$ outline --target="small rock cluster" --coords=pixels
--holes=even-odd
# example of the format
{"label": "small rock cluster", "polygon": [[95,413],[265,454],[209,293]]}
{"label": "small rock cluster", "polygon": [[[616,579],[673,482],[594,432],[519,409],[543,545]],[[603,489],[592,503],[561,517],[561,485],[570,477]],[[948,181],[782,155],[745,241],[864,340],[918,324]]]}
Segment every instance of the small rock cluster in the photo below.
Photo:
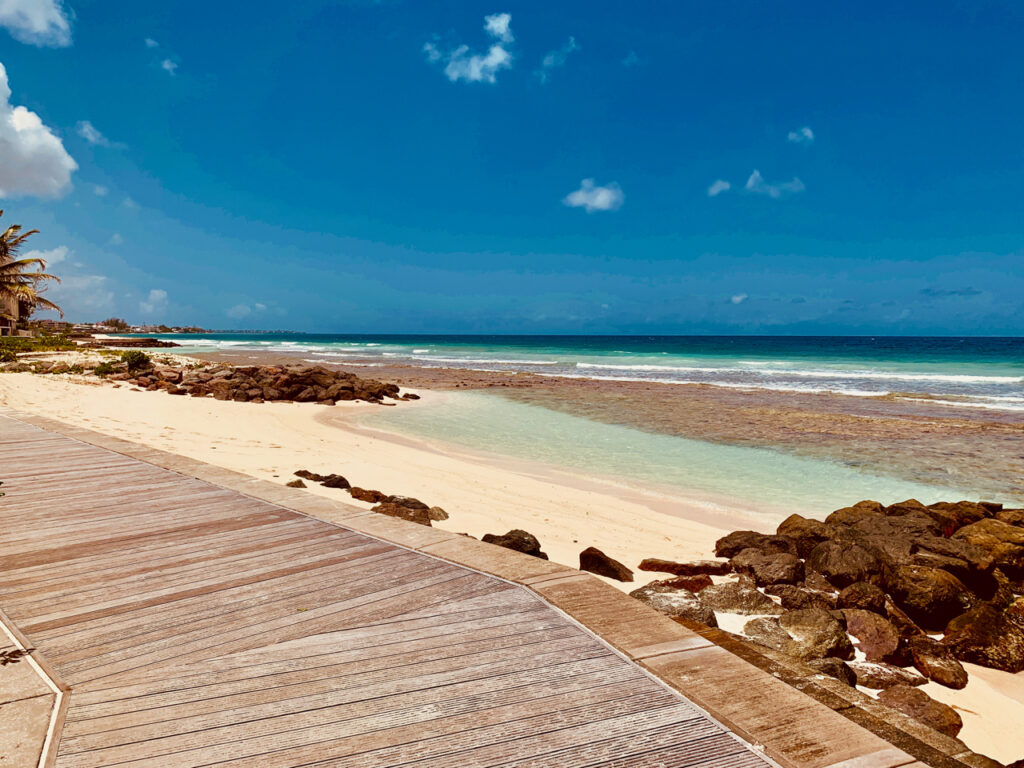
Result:
{"label": "small rock cluster", "polygon": [[[911,500],[888,506],[869,500],[835,511],[823,521],[792,515],[780,524],[775,535],[738,530],[717,541],[715,555],[723,560],[684,563],[647,559],[639,569],[673,574],[675,578],[652,582],[630,594],[668,615],[717,626],[716,612],[749,616],[742,632],[748,639],[807,662],[816,669],[848,683],[883,691],[878,699],[954,737],[962,725],[958,714],[915,688],[929,680],[958,690],[969,681],[962,661],[1015,673],[1024,668],[1024,512],[988,502],[942,502],[930,505]],[[710,576],[736,575],[736,580],[714,583]]]}
{"label": "small rock cluster", "polygon": [[416,498],[397,495],[388,495],[376,490],[368,490],[352,486],[344,476],[334,473],[326,475],[315,473],[308,470],[299,470],[293,473],[300,479],[286,483],[289,487],[306,488],[304,480],[318,483],[325,487],[347,490],[353,498],[375,504],[371,511],[406,520],[431,527],[433,521],[448,520],[448,515],[442,507],[428,505]]}
{"label": "small rock cluster", "polygon": [[240,366],[210,365],[196,368],[155,367],[142,371],[128,371],[108,376],[110,380],[122,381],[150,391],[163,390],[170,394],[259,403],[271,401],[311,402],[331,406],[339,401],[362,400],[379,404],[386,398],[397,400],[418,399],[415,394],[400,395],[398,385],[358,377],[354,374],[318,366]]}

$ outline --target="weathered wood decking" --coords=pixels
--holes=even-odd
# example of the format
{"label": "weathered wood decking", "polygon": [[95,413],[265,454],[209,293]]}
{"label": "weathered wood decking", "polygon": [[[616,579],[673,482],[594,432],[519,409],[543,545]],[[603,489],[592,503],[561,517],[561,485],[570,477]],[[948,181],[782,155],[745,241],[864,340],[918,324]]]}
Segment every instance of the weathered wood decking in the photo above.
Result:
{"label": "weathered wood decking", "polygon": [[[767,762],[722,726],[524,587],[46,430],[0,412],[0,478],[8,495],[0,501],[0,603],[14,632],[35,649],[41,668],[22,661],[0,667],[0,696],[6,724],[33,723],[16,742],[28,749],[0,757],[2,767],[34,764],[46,735],[38,726],[51,726],[48,760],[61,768],[100,766],[398,766],[470,768],[474,766],[765,766]],[[0,635],[0,649],[17,646],[18,638]]]}

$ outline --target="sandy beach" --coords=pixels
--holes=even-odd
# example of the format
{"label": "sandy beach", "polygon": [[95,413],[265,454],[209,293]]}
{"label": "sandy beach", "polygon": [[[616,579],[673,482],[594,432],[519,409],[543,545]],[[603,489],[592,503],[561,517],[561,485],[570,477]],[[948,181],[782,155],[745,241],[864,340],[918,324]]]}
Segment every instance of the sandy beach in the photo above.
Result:
{"label": "sandy beach", "polygon": [[[421,440],[367,428],[362,417],[381,406],[358,402],[328,408],[314,404],[276,403],[255,404],[166,395],[72,377],[7,374],[0,376],[0,404],[23,411],[38,413],[281,484],[293,479],[296,470],[344,474],[353,485],[411,496],[444,508],[451,516],[438,527],[475,536],[521,528],[535,534],[552,560],[576,567],[580,550],[594,545],[634,569],[645,556],[681,560],[706,558],[713,553],[715,539],[736,528],[771,530],[784,513],[752,519],[729,507],[728,500],[624,486],[616,482],[526,462],[485,455],[430,440]],[[955,707],[965,722],[960,737],[969,747],[1005,762],[1019,758],[1022,748],[1011,725],[1024,719],[1024,677],[965,664],[971,676],[967,689],[956,691],[929,683],[928,694]],[[442,391],[418,390],[422,400],[397,404],[396,409],[431,408],[446,396]],[[311,484],[308,491],[366,508],[372,505],[352,500],[346,492]],[[627,591],[664,575],[636,571],[635,583],[607,582]]]}

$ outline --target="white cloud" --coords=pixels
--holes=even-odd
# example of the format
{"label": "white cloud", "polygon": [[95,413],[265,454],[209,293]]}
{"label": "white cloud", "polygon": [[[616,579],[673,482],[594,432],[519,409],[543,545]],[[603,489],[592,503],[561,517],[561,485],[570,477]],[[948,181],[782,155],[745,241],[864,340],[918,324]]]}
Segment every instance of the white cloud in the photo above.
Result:
{"label": "white cloud", "polygon": [[59,196],[71,187],[71,175],[78,167],[61,142],[42,122],[38,115],[22,106],[11,106],[10,101],[11,93],[5,68],[0,63],[0,198],[22,195]]}
{"label": "white cloud", "polygon": [[792,143],[812,143],[816,139],[811,127],[805,126],[795,131],[791,131],[788,133],[787,140]]}
{"label": "white cloud", "polygon": [[505,43],[509,43],[515,40],[510,28],[511,15],[508,13],[502,13],[485,16],[485,21],[484,28],[487,33]]}
{"label": "white cloud", "polygon": [[100,185],[93,185],[93,191],[95,195],[102,197],[106,196],[109,192],[109,190],[106,186]]}
{"label": "white cloud", "polygon": [[266,310],[266,305],[261,303],[256,303],[253,305],[253,309],[258,312],[261,312]]}
{"label": "white cloud", "polygon": [[22,258],[29,259],[41,259],[46,262],[47,269],[66,260],[70,253],[71,253],[67,246],[59,246],[49,250],[32,250],[25,253]]}
{"label": "white cloud", "polygon": [[176,74],[176,71],[179,65],[171,59],[164,59],[160,65],[161,69],[167,72],[172,76]]}
{"label": "white cloud", "polygon": [[139,210],[139,204],[130,197],[125,197],[121,204],[125,208],[131,210]]}
{"label": "white cloud", "polygon": [[106,147],[110,146],[110,141],[89,121],[78,121],[76,128],[76,132],[90,144],[102,146]]}
{"label": "white cloud", "polygon": [[139,303],[140,311],[146,314],[158,314],[166,310],[168,302],[168,295],[166,291],[161,289],[153,289],[149,291],[148,297]]}
{"label": "white cloud", "polygon": [[144,39],[144,43],[145,47],[151,49],[159,47],[159,43],[155,40],[148,37]]}
{"label": "white cloud", "polygon": [[92,311],[107,308],[111,305],[114,295],[108,286],[107,277],[100,275],[74,275],[62,277],[62,282],[54,285],[47,297],[61,305],[68,314],[78,311]]}
{"label": "white cloud", "polygon": [[746,182],[745,189],[749,192],[755,194],[762,194],[775,199],[800,192],[805,190],[805,186],[801,180],[795,177],[791,182],[783,182],[771,184],[765,181],[759,171],[755,169]]}
{"label": "white cloud", "polygon": [[61,0],[0,0],[0,26],[7,28],[13,37],[22,42],[40,46],[64,47],[71,44],[70,16]]}
{"label": "white cloud", "polygon": [[562,67],[571,53],[580,49],[574,37],[570,36],[567,41],[561,48],[548,52],[544,57],[541,63],[541,67],[536,72],[542,83],[546,83],[549,79],[551,70],[557,68]]}
{"label": "white cloud", "polygon": [[727,191],[732,188],[730,182],[720,179],[718,179],[709,186],[707,190],[707,195],[710,197],[714,197]]}
{"label": "white cloud", "polygon": [[124,242],[124,238],[118,233],[114,233],[111,237],[108,242],[109,245],[116,246],[122,245]]}
{"label": "white cloud", "polygon": [[593,178],[583,180],[579,189],[568,194],[563,200],[564,204],[571,207],[582,207],[589,213],[600,211],[617,210],[624,203],[624,193],[616,182],[612,182],[605,186],[596,186]]}
{"label": "white cloud", "polygon": [[497,72],[512,67],[512,55],[507,47],[514,39],[510,26],[511,14],[503,13],[485,17],[484,30],[499,41],[490,46],[485,54],[472,53],[467,45],[462,45],[443,53],[434,42],[426,42],[422,49],[428,61],[432,63],[446,61],[444,72],[450,81],[482,82],[495,83]]}
{"label": "white cloud", "polygon": [[640,58],[635,51],[631,50],[621,61],[622,66],[629,68],[637,66],[642,63]]}
{"label": "white cloud", "polygon": [[241,319],[251,314],[252,310],[248,305],[242,304],[238,304],[226,310],[225,313],[228,317],[235,319]]}
{"label": "white cloud", "polygon": [[748,298],[748,294],[744,293],[734,294],[730,299],[731,303],[735,305],[743,304]]}

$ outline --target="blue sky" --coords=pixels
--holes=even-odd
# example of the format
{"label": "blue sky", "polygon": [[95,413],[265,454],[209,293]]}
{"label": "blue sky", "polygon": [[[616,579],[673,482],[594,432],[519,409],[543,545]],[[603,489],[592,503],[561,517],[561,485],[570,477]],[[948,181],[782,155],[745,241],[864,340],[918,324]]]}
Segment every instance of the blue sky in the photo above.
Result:
{"label": "blue sky", "polygon": [[278,328],[338,332],[847,333],[1024,334],[1024,47],[1024,7],[1015,2],[881,3],[763,3],[423,2],[143,3],[115,0],[8,0],[0,6],[0,57],[12,95],[0,107],[0,191],[6,219],[41,229],[33,248],[48,254],[64,282],[52,292],[75,320],[121,315],[135,322],[199,323],[212,328]]}

